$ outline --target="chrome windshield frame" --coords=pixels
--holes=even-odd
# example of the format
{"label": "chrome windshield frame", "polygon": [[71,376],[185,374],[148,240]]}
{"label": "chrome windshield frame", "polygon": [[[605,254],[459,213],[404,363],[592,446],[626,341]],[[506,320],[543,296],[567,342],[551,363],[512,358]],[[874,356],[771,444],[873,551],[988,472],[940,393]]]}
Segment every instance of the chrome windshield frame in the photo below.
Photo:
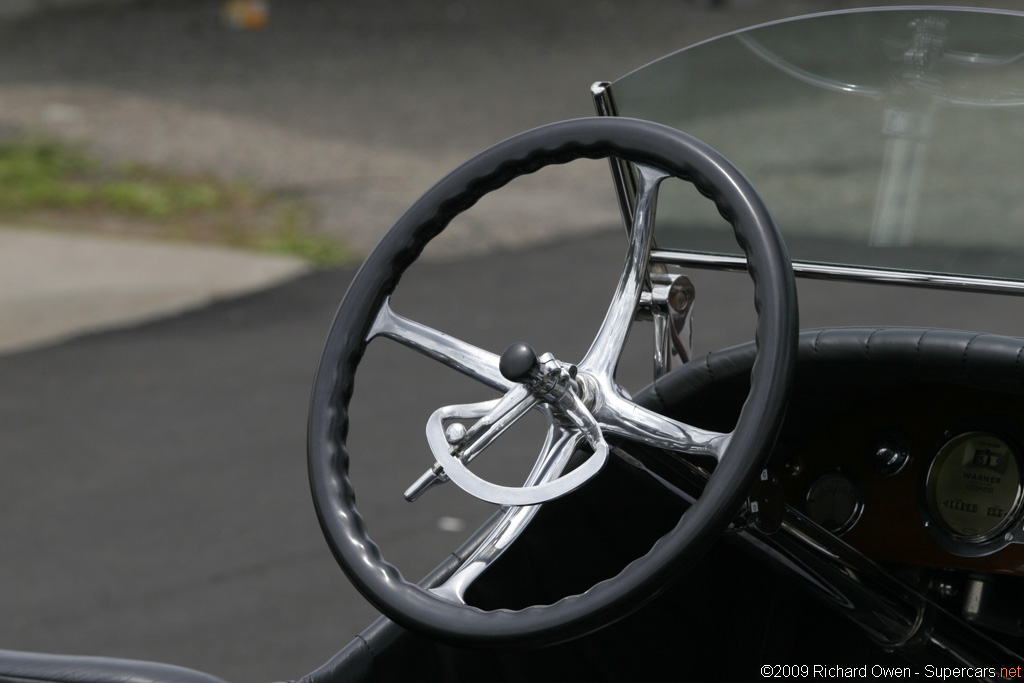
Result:
{"label": "chrome windshield frame", "polygon": [[[793,261],[795,276],[811,279],[907,286],[921,288],[978,292],[1015,295],[1024,295],[1024,283],[1011,280],[918,272],[912,272],[809,262]],[[676,265],[702,269],[733,271],[746,271],[746,261],[744,257],[720,254],[658,250],[651,251],[650,264]]]}
{"label": "chrome windshield frame", "polygon": [[[900,270],[800,260],[795,258],[792,263],[795,274],[799,278],[905,286],[920,288],[1024,296],[1024,281],[960,274]],[[1022,11],[1000,9],[930,5],[896,5],[888,7],[863,7],[815,13],[772,21],[719,35],[673,52],[655,61],[661,61],[711,42],[731,37],[742,39],[742,35],[763,28],[794,22],[826,17],[874,12],[921,11],[958,11],[1021,17]],[[672,265],[711,270],[746,271],[746,261],[742,256],[704,252],[658,249],[655,244],[650,256],[650,267],[655,268]],[[609,159],[616,196],[627,232],[632,221],[636,194],[635,170],[632,164],[618,159]],[[620,116],[611,81],[595,81],[590,88],[596,112],[600,116]],[[874,98],[878,94],[866,89],[856,89],[853,94]],[[620,77],[625,78],[651,65],[646,64]]]}

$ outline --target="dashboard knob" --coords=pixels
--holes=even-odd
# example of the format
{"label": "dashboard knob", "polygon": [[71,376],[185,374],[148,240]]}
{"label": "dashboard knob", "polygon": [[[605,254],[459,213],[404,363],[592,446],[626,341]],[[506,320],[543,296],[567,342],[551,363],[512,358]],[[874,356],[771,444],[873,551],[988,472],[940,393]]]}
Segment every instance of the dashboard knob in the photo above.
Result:
{"label": "dashboard knob", "polygon": [[895,475],[902,471],[910,460],[910,452],[909,441],[903,433],[896,430],[889,430],[874,441],[871,452],[868,458],[872,469],[878,474],[886,477]]}

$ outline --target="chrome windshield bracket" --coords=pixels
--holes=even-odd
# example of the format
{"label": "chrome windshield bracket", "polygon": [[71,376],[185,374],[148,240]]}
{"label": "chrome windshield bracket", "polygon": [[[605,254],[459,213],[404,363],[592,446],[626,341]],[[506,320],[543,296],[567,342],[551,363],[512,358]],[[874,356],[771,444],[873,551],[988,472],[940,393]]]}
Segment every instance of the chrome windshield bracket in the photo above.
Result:
{"label": "chrome windshield bracket", "polygon": [[650,279],[652,284],[651,291],[642,293],[637,312],[637,320],[648,319],[654,322],[654,379],[659,378],[673,368],[673,358],[677,358],[680,364],[688,362],[691,358],[692,340],[692,314],[695,297],[695,289],[690,279],[684,275],[673,275],[652,265]]}

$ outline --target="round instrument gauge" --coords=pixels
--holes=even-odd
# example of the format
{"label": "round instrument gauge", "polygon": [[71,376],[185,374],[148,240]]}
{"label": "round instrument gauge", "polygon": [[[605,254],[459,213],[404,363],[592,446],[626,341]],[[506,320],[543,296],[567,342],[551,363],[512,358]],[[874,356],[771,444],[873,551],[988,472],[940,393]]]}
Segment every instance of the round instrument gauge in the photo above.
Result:
{"label": "round instrument gauge", "polygon": [[837,535],[842,535],[852,529],[860,518],[864,508],[863,492],[859,484],[848,475],[840,470],[826,471],[809,486],[805,501],[805,510],[809,518],[827,530]]}
{"label": "round instrument gauge", "polygon": [[991,433],[983,431],[969,431],[953,437],[940,447],[928,470],[925,485],[926,506],[930,516],[937,526],[955,542],[970,544],[984,543],[998,536],[1012,524],[1021,507],[1022,499],[1021,463],[1016,450],[1006,441]]}

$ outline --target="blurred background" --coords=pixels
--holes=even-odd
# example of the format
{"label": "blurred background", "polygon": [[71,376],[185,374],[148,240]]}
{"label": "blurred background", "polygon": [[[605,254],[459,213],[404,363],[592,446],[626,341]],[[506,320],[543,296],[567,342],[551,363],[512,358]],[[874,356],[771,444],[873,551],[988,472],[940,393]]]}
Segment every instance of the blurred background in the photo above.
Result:
{"label": "blurred background", "polygon": [[[314,669],[369,623],[376,611],[350,588],[321,540],[306,485],[304,431],[308,394],[324,334],[354,268],[409,204],[458,163],[501,139],[546,122],[593,114],[590,83],[619,77],[664,54],[730,30],[799,14],[877,4],[842,0],[414,2],[159,0],[4,0],[0,12],[0,269],[0,327],[16,334],[0,364],[0,648],[166,660],[236,680],[288,680]],[[432,250],[417,274],[424,283],[449,286],[446,295],[414,287],[403,305],[442,329],[462,324],[475,342],[500,351],[525,319],[549,332],[565,330],[567,315],[590,320],[573,350],[589,339],[612,290],[621,256],[621,232],[605,164],[586,164],[509,187],[489,205],[483,219],[466,218]],[[353,466],[373,493],[360,497],[380,545],[403,544],[395,561],[411,579],[424,574],[488,512],[459,497],[433,496],[411,512],[399,494],[430,462],[420,441],[425,417],[415,416],[408,442],[392,425],[405,414],[417,358],[369,357],[378,374],[370,393],[387,408],[381,418],[366,417],[360,432],[373,464],[384,451],[409,453],[409,472],[396,482],[387,463]],[[961,309],[976,322],[1019,316],[977,306],[964,297],[916,293],[911,308]],[[724,314],[703,319],[713,331],[702,350],[744,339],[749,326]],[[476,293],[476,283],[523,286],[516,301]],[[432,369],[416,381],[463,397]],[[569,276],[569,264],[601,279],[601,288]],[[837,288],[807,298],[826,313]],[[870,312],[901,319],[880,294]],[[641,353],[629,371],[649,376],[649,360]],[[1017,1],[988,1],[989,6],[1014,8]],[[399,440],[373,446],[378,435]]]}
{"label": "blurred background", "polygon": [[[13,3],[40,8],[1,25],[4,58],[0,67],[0,134],[5,138],[33,136],[78,143],[100,163],[139,166],[252,186],[247,193],[232,187],[200,187],[174,207],[146,204],[146,197],[120,197],[117,206],[151,217],[210,204],[235,217],[194,215],[171,226],[149,225],[151,231],[198,239],[263,246],[309,255],[334,263],[366,253],[400,212],[446,171],[478,151],[517,132],[552,121],[593,114],[588,86],[596,80],[612,80],[664,54],[724,32],[786,16],[874,4],[847,0],[610,1],[421,3],[401,0],[376,4],[301,0],[253,3],[267,14],[248,31],[229,18],[232,4],[213,0],[138,1],[64,1],[75,9],[57,11],[59,0]],[[457,250],[481,250],[545,235],[506,234],[483,226]],[[560,230],[592,231],[594,220],[578,203],[561,205]],[[517,212],[541,205],[536,220],[545,222],[562,197],[561,187],[530,203],[507,199]],[[137,220],[117,220],[116,214],[103,221],[110,230],[140,230]],[[259,211],[246,213],[245,207],[263,202]]]}

